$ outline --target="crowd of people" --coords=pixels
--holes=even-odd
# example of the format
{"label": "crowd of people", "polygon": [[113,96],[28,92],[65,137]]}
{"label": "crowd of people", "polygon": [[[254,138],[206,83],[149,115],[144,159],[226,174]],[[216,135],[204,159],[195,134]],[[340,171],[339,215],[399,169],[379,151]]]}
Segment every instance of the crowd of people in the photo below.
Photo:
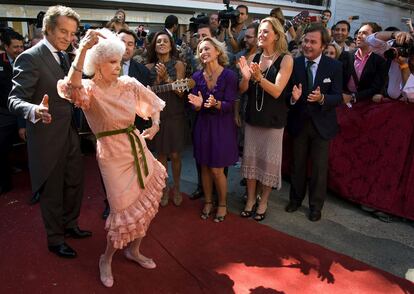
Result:
{"label": "crowd of people", "polygon": [[[147,33],[141,24],[134,32],[127,24],[125,11],[120,9],[104,28],[90,29],[79,35],[80,17],[73,9],[62,6],[51,6],[44,15],[42,26],[42,40],[24,52],[24,37],[11,29],[3,30],[2,39],[3,51],[0,56],[0,194],[10,191],[12,168],[8,156],[16,136],[27,142],[28,160],[33,192],[40,195],[40,206],[47,237],[48,249],[60,257],[75,258],[77,252],[66,243],[66,237],[83,238],[91,236],[91,232],[80,229],[77,222],[83,195],[83,166],[75,113],[81,109],[96,140],[97,158],[108,205],[105,211],[107,235],[107,246],[99,261],[100,277],[104,286],[111,287],[114,283],[111,264],[116,249],[123,249],[127,258],[148,269],[156,268],[156,262],[140,253],[140,243],[159,207],[168,205],[172,193],[174,206],[181,206],[181,155],[191,132],[199,186],[189,199],[205,198],[200,217],[206,221],[216,210],[213,220],[218,223],[225,221],[227,210],[227,169],[242,157],[241,176],[246,182],[246,202],[241,217],[265,220],[271,189],[281,189],[282,146],[285,126],[292,139],[292,156],[290,200],[285,209],[289,214],[299,209],[309,189],[309,221],[320,221],[327,189],[329,143],[338,132],[336,107],[371,100],[374,104],[391,98],[410,102],[414,96],[414,53],[411,21],[407,21],[408,33],[395,28],[382,29],[377,23],[364,22],[353,37],[349,37],[352,17],[328,27],[331,12],[325,9],[319,17],[300,17],[287,21],[279,7],[270,11],[268,17],[249,23],[248,6],[238,5],[237,16],[224,24],[216,12],[208,16],[208,23],[200,23],[184,38],[178,35],[178,18],[173,15],[166,16],[164,30]],[[175,83],[189,81],[190,94],[174,87]],[[167,173],[169,160],[171,164],[173,187],[167,186]]]}

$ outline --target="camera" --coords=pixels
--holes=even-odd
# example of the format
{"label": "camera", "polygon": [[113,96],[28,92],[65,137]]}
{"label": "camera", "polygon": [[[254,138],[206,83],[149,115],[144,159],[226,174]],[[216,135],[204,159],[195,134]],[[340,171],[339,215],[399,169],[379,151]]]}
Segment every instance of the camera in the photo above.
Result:
{"label": "camera", "polygon": [[408,57],[412,55],[414,55],[414,45],[413,41],[408,42],[410,43],[397,44],[395,40],[392,44],[390,49],[389,49],[384,52],[384,56],[386,59],[390,59],[392,60],[399,57],[399,56],[404,57]]}
{"label": "camera", "polygon": [[209,18],[205,13],[201,13],[195,17],[190,18],[189,30],[193,33],[197,32],[198,26],[201,24],[209,24]]}
{"label": "camera", "polygon": [[226,28],[229,26],[229,22],[231,19],[232,24],[236,24],[237,23],[237,19],[240,14],[240,12],[232,7],[230,7],[230,0],[223,0],[223,3],[226,7],[226,9],[218,12],[221,26]]}

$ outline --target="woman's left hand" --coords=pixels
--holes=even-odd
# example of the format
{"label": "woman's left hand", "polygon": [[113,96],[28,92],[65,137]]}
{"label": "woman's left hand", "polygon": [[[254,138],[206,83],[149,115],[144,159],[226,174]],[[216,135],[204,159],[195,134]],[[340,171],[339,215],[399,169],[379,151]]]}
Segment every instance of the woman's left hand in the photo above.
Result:
{"label": "woman's left hand", "polygon": [[198,96],[191,93],[188,95],[189,103],[193,104],[195,107],[200,108],[201,108],[203,100],[203,98],[201,93],[199,90],[198,95]]}
{"label": "woman's left hand", "polygon": [[207,108],[211,108],[217,106],[217,101],[213,95],[210,95],[206,102],[205,104],[204,102],[204,107]]}
{"label": "woman's left hand", "polygon": [[157,124],[152,124],[152,126],[150,128],[146,129],[142,132],[142,137],[145,139],[152,140],[159,130],[159,125]]}
{"label": "woman's left hand", "polygon": [[250,65],[251,77],[252,80],[257,82],[261,80],[262,76],[261,70],[260,69],[259,64],[252,62]]}
{"label": "woman's left hand", "polygon": [[168,78],[168,74],[167,69],[165,65],[161,63],[157,63],[155,66],[155,67],[157,74],[157,80],[159,83],[165,81],[163,82],[167,82]]}

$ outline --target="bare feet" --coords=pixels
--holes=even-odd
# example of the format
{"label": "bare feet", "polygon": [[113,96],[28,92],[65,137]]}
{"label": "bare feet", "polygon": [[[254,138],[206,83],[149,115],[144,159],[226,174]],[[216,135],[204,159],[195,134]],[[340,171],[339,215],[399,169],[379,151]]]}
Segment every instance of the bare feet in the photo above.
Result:
{"label": "bare feet", "polygon": [[138,254],[137,256],[131,252],[129,248],[127,248],[124,250],[124,254],[127,259],[137,262],[139,265],[146,269],[152,269],[156,268],[156,264],[155,263],[152,259],[148,258],[143,255],[139,253]]}
{"label": "bare feet", "polygon": [[100,277],[101,281],[105,287],[112,287],[114,283],[114,280],[112,274],[111,268],[111,264],[106,261],[103,254],[102,256],[101,254],[99,261]]}

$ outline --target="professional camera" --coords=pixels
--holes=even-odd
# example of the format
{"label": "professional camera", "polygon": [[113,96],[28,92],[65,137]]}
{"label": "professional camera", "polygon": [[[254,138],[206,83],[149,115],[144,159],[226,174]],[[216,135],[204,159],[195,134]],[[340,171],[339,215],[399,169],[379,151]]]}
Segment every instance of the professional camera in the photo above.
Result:
{"label": "professional camera", "polygon": [[193,33],[197,32],[198,26],[201,24],[209,24],[209,18],[205,13],[201,13],[195,17],[190,18],[189,30]]}
{"label": "professional camera", "polygon": [[232,7],[230,7],[230,0],[223,0],[223,3],[226,7],[226,9],[218,12],[219,16],[220,23],[222,27],[226,28],[230,25],[229,24],[230,19],[233,25],[237,23],[237,19],[240,13],[237,9],[235,9]]}
{"label": "professional camera", "polygon": [[391,48],[384,52],[384,56],[386,59],[390,59],[392,60],[399,57],[399,56],[404,57],[408,57],[412,55],[414,55],[414,44],[411,40],[409,43],[397,44],[395,40],[394,41],[391,46],[393,46]]}

